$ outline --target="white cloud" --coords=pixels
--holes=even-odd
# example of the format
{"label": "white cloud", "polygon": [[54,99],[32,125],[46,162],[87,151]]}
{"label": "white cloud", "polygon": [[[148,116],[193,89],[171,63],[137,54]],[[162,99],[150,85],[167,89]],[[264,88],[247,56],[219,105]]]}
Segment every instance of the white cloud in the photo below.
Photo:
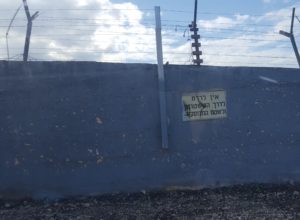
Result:
{"label": "white cloud", "polygon": [[[115,4],[108,0],[79,0],[74,4],[74,0],[55,0],[49,1],[27,0],[31,11],[39,10],[41,14],[34,22],[30,53],[30,59],[35,60],[84,60],[114,62],[133,62],[154,63],[156,59],[155,48],[155,33],[153,12],[142,11],[131,2]],[[297,65],[289,39],[278,34],[279,29],[289,31],[291,8],[285,8],[277,11],[272,11],[260,16],[243,15],[239,14],[228,16],[217,16],[213,18],[199,21],[204,64],[209,65],[238,66],[268,66],[297,67]],[[191,42],[181,36],[186,29],[185,25],[173,25],[164,23],[163,29],[164,59],[172,64],[188,64],[192,63],[191,52]],[[26,17],[24,11],[20,11],[14,24],[9,35],[10,55],[21,60],[26,29]],[[0,57],[6,58],[6,52],[5,33],[9,20],[1,20],[0,31],[2,33]],[[0,8],[18,8],[17,4],[13,5],[10,1],[1,1]],[[6,18],[11,18],[15,10],[7,11]],[[299,28],[294,30],[296,35],[300,34]],[[75,10],[55,10],[58,9],[68,9],[72,8]]]}
{"label": "white cloud", "polygon": [[228,28],[233,27],[239,24],[241,24],[248,20],[250,16],[246,15],[235,15],[235,17],[234,18],[230,18],[221,16],[219,16],[215,19],[211,20],[199,20],[199,26],[202,28],[209,29]]}
{"label": "white cloud", "polygon": [[[125,61],[138,60],[142,58],[147,59],[153,62],[155,57],[143,52],[148,51],[154,52],[155,35],[153,27],[147,27],[142,24],[143,14],[136,5],[129,2],[117,4],[114,4],[108,0],[77,0],[74,5],[74,0],[51,0],[53,1],[27,0],[32,13],[36,10],[40,10],[40,16],[34,21],[31,41],[30,58],[34,60],[42,59],[67,60]],[[23,8],[18,15],[9,34],[10,55],[21,59],[26,29],[26,18]],[[1,2],[0,7],[4,4],[6,8],[17,8],[19,5],[11,5]],[[1,47],[5,48],[5,38],[1,38]],[[4,34],[6,28],[4,23],[0,31]],[[6,53],[1,49],[1,57],[5,59]],[[7,15],[9,19],[14,12],[12,9]],[[75,9],[73,10],[56,10],[57,8],[62,9]],[[55,10],[53,5],[57,6]]]}
{"label": "white cloud", "polygon": [[262,0],[264,4],[265,3],[271,3],[273,1],[271,0]]}
{"label": "white cloud", "polygon": [[[199,20],[200,32],[202,36],[202,47],[204,64],[210,65],[231,66],[259,66],[282,67],[298,67],[292,47],[289,39],[278,34],[279,30],[284,30],[289,31],[291,12],[291,8],[286,8],[277,11],[273,11],[260,16],[241,15],[217,17],[217,18],[209,20]],[[299,36],[300,32],[299,28],[295,28],[295,35]],[[185,49],[192,51],[189,48],[190,43],[187,43]]]}

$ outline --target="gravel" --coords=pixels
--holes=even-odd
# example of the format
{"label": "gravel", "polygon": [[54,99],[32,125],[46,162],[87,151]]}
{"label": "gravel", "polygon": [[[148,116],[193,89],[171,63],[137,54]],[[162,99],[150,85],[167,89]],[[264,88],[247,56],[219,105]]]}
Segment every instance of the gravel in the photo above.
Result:
{"label": "gravel", "polygon": [[195,219],[252,219],[300,219],[300,185],[284,184],[286,185],[249,185],[196,190],[171,190],[152,192],[142,192],[131,194],[124,194],[124,193],[94,197],[79,197],[53,201],[35,201],[30,199],[14,201],[10,200],[0,200],[0,220],[10,219],[17,220],[49,219],[53,220],[68,219],[76,219],[80,220],[91,219],[163,219],[161,220],[170,219],[186,220]]}

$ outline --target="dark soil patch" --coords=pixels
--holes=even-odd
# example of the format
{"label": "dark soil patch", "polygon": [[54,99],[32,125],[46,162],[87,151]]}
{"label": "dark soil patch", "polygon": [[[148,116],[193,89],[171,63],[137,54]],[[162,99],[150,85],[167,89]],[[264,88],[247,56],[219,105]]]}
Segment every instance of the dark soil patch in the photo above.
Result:
{"label": "dark soil patch", "polygon": [[17,220],[50,219],[54,220],[67,219],[169,219],[263,219],[300,219],[300,185],[248,185],[244,186],[225,187],[213,189],[193,190],[180,190],[153,192],[143,192],[131,194],[121,194],[107,195],[96,197],[90,197],[70,198],[57,201],[35,201],[31,200],[13,201],[0,201],[0,220],[10,219]]}

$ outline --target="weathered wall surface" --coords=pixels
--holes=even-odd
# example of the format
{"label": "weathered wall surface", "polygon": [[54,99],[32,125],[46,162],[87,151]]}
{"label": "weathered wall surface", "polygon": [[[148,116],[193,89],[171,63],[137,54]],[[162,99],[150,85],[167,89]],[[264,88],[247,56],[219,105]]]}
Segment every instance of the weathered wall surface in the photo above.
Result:
{"label": "weathered wall surface", "polygon": [[[300,181],[300,71],[295,69],[249,68],[174,66],[170,65],[165,67],[169,139],[169,150],[162,150],[161,145],[157,70],[155,65],[131,64],[110,64],[82,62],[37,62],[24,64],[20,62],[0,62],[0,196],[5,197],[15,197],[32,196],[36,198],[97,194],[121,191],[131,191],[155,189],[171,186],[212,186],[220,184],[234,184],[260,182],[271,183],[278,183],[286,181]],[[227,118],[213,120],[183,121],[182,116],[183,112],[182,95],[188,93],[219,90],[226,90]]]}

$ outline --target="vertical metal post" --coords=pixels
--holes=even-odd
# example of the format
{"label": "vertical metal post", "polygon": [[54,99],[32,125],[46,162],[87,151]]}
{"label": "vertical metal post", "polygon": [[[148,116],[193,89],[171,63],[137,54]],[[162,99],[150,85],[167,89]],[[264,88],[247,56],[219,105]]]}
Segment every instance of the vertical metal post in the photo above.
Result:
{"label": "vertical metal post", "polygon": [[26,14],[27,20],[28,21],[27,24],[27,28],[25,42],[24,50],[23,55],[23,61],[25,61],[25,63],[28,59],[29,47],[31,34],[32,28],[32,22],[31,17],[28,6],[26,0],[23,0],[24,8]]}
{"label": "vertical metal post", "polygon": [[28,58],[29,51],[30,41],[31,34],[32,30],[32,22],[30,19],[27,24],[27,30],[26,34],[25,43],[23,55],[23,61],[27,62]]}
{"label": "vertical metal post", "polygon": [[23,61],[27,62],[26,61],[28,60],[28,56],[29,50],[30,40],[32,29],[32,21],[38,16],[38,12],[36,12],[31,16],[30,14],[28,5],[26,0],[23,0],[24,8],[26,15],[28,23],[27,24],[27,28],[25,42],[23,57]]}
{"label": "vertical metal post", "polygon": [[300,68],[300,56],[298,51],[296,42],[293,33],[291,36],[291,41],[294,51],[296,58],[299,66]]}
{"label": "vertical metal post", "polygon": [[6,43],[7,57],[8,62],[10,60],[9,47],[8,38],[8,34],[6,34]]}
{"label": "vertical metal post", "polygon": [[294,36],[293,32],[294,24],[295,12],[295,8],[293,8],[292,16],[291,27],[290,34],[291,32],[291,41],[294,51],[299,67],[300,67],[300,57],[297,46]]}
{"label": "vertical metal post", "polygon": [[158,70],[159,90],[160,110],[161,127],[162,141],[162,148],[167,149],[168,147],[168,136],[167,121],[166,104],[165,83],[165,79],[163,63],[163,54],[162,43],[161,26],[160,7],[156,6],[155,9],[156,29],[156,44],[157,56]]}
{"label": "vertical metal post", "polygon": [[295,13],[295,8],[293,8],[292,15],[291,25],[290,29],[290,33],[293,34],[294,21]]}
{"label": "vertical metal post", "polygon": [[193,63],[198,65],[199,67],[202,62],[203,64],[203,60],[199,58],[202,54],[202,50],[201,52],[200,49],[201,43],[199,42],[200,38],[200,35],[198,35],[198,31],[199,29],[197,27],[197,14],[198,2],[199,1],[195,0],[194,17],[194,19],[190,25],[189,24],[190,29],[193,33],[193,35],[191,35],[191,38],[194,39],[194,43],[192,43],[192,48],[196,48],[195,49],[192,53],[194,57],[195,56],[196,59],[193,60]]}
{"label": "vertical metal post", "polygon": [[197,22],[197,11],[198,5],[197,7],[198,3],[197,5],[197,0],[195,0],[195,4],[194,13],[194,26]]}
{"label": "vertical metal post", "polygon": [[300,57],[297,46],[294,36],[293,31],[294,24],[295,12],[295,8],[293,8],[291,24],[290,31],[290,33],[280,30],[280,34],[289,38],[290,38],[294,51],[299,67],[300,67]]}

